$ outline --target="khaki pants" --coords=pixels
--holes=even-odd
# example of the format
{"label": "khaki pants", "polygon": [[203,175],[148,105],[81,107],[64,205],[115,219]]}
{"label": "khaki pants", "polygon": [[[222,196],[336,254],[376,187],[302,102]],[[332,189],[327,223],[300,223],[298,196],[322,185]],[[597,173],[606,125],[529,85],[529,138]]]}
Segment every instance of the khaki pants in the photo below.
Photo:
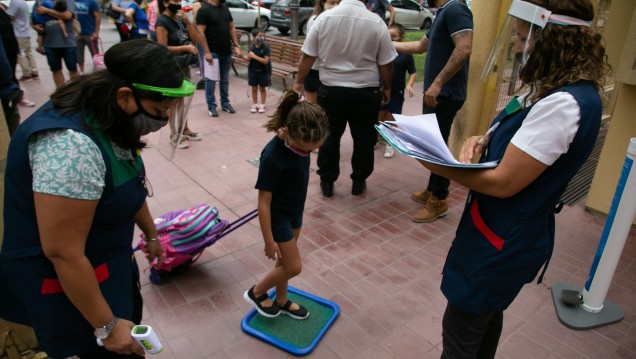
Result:
{"label": "khaki pants", "polygon": [[31,45],[31,38],[17,37],[20,50],[18,56],[18,62],[22,70],[23,76],[38,76],[37,64],[33,55]]}

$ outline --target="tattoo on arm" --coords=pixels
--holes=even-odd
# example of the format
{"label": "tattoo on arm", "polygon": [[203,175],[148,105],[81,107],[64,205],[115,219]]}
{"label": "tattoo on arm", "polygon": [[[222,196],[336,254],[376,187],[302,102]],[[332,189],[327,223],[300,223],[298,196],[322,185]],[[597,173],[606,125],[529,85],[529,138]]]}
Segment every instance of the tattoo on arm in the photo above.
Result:
{"label": "tattoo on arm", "polygon": [[438,80],[443,84],[450,80],[463,66],[470,56],[472,49],[472,45],[473,31],[462,31],[453,35],[452,37],[455,47],[449,59],[444,67],[437,77]]}

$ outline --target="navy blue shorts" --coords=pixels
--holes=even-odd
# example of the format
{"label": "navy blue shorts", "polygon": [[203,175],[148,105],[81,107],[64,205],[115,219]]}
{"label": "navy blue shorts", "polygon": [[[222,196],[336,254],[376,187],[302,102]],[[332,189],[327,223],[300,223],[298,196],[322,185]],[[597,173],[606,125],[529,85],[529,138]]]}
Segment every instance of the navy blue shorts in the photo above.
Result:
{"label": "navy blue shorts", "polygon": [[248,71],[248,85],[253,87],[258,86],[263,88],[271,86],[270,85],[270,77],[268,71]]}
{"label": "navy blue shorts", "polygon": [[62,59],[68,71],[77,71],[77,54],[76,47],[59,48],[55,48],[45,47],[45,52],[49,66],[51,71],[54,72],[62,70]]}
{"label": "navy blue shorts", "polygon": [[317,92],[321,84],[319,77],[319,71],[312,69],[310,69],[304,80],[303,86],[305,91],[312,92]]}
{"label": "navy blue shorts", "polygon": [[273,236],[275,242],[279,243],[283,242],[287,242],[294,239],[293,230],[301,227],[303,214],[301,213],[298,215],[292,216],[276,215],[272,214],[271,219],[272,232]]}
{"label": "navy blue shorts", "polygon": [[403,92],[398,96],[394,96],[393,91],[389,102],[389,103],[383,106],[382,106],[381,110],[387,111],[388,112],[392,114],[402,114],[404,99]]}

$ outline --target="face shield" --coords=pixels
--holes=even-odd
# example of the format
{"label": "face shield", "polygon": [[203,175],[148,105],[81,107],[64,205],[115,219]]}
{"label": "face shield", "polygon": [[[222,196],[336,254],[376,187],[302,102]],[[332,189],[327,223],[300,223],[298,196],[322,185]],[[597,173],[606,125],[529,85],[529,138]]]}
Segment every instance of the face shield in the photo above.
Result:
{"label": "face shield", "polygon": [[489,56],[481,76],[483,81],[488,81],[489,76],[496,74],[511,73],[511,79],[516,78],[519,69],[523,67],[532,53],[532,44],[538,33],[549,23],[562,25],[591,26],[591,22],[563,15],[553,14],[545,8],[520,0],[513,0],[506,17]]}
{"label": "face shield", "polygon": [[[160,133],[160,150],[170,161],[173,158],[186,125],[188,111],[196,88],[195,85],[187,80],[184,80],[181,86],[177,88],[165,88],[133,83],[132,85],[134,92],[138,92],[141,96],[155,101],[154,111],[155,119],[160,120],[158,117],[168,121],[169,135],[165,136]],[[150,112],[146,107],[145,111]]]}

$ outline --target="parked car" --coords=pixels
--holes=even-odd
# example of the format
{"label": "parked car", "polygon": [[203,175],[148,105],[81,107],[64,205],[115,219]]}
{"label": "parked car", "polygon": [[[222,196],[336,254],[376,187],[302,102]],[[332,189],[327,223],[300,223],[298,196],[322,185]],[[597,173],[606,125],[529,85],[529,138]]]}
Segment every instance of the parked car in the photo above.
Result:
{"label": "parked car", "polygon": [[[258,6],[255,6],[243,0],[226,0],[225,4],[228,6],[234,22],[235,27],[241,29],[251,29],[257,27],[258,17]],[[265,8],[260,8],[261,29],[266,31],[270,26],[271,11]],[[182,0],[182,7],[188,6],[192,8],[193,0]]]}
{"label": "parked car", "polygon": [[[291,12],[289,0],[278,0],[271,8],[271,25],[277,28],[281,34],[285,35],[290,31],[291,25]],[[300,5],[298,13],[299,29],[299,35],[304,35],[307,31],[307,21],[311,16],[314,6],[313,0],[299,0]]]}
{"label": "parked car", "polygon": [[[271,9],[271,7],[275,2],[277,0],[260,0],[260,6],[269,9]],[[258,6],[259,1],[257,0],[251,1],[251,3],[254,6]]]}
{"label": "parked car", "polygon": [[[390,0],[391,3],[395,11],[395,22],[401,24],[406,28],[412,28],[429,29],[436,16],[429,10],[424,7],[414,0]],[[386,17],[388,20],[389,14],[387,11]]]}

